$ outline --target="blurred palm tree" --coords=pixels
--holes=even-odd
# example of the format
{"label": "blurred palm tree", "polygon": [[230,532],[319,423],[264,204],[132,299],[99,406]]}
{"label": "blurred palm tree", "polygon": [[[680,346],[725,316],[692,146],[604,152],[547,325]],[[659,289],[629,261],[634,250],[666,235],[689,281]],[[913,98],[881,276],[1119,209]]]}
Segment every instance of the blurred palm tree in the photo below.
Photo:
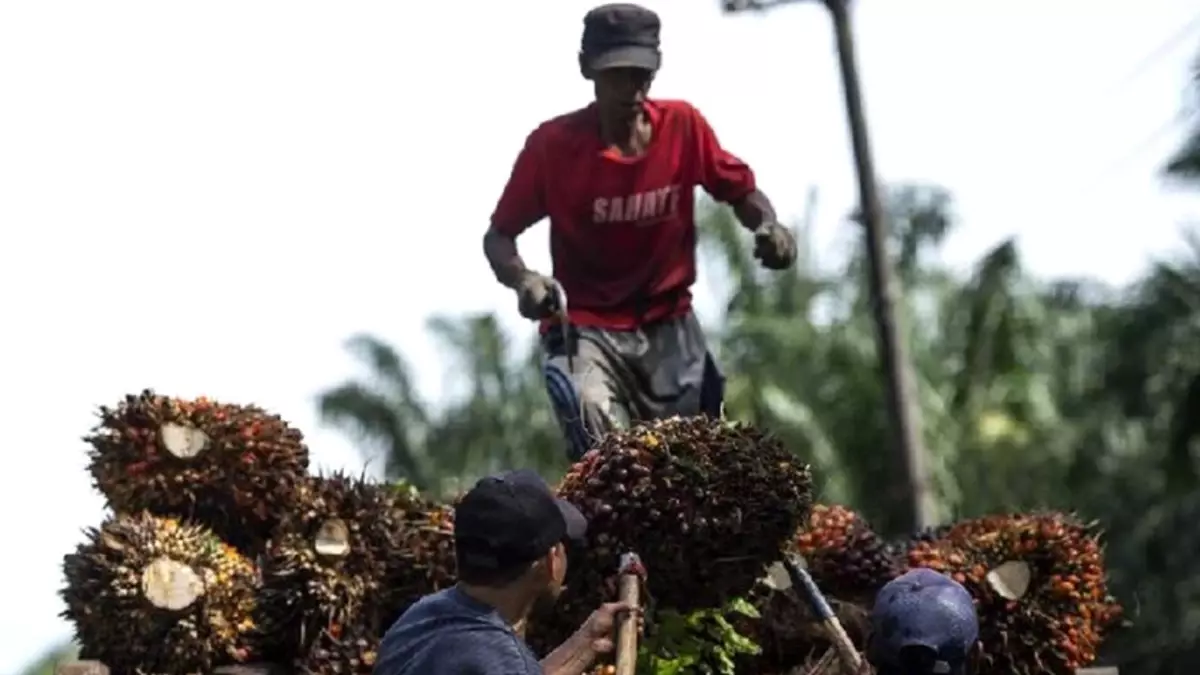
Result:
{"label": "blurred palm tree", "polygon": [[1134,284],[1108,319],[1105,331],[1111,351],[1102,371],[1104,404],[1110,418],[1098,443],[1109,442],[1105,480],[1093,481],[1092,500],[1108,499],[1107,525],[1122,536],[1112,538],[1108,551],[1114,585],[1120,596],[1131,600],[1133,626],[1114,643],[1112,651],[1131,672],[1182,674],[1196,672],[1200,664],[1200,533],[1195,526],[1200,514],[1200,481],[1197,468],[1200,424],[1200,356],[1193,346],[1200,337],[1200,243],[1189,235],[1187,249],[1174,260],[1157,263],[1141,281]]}
{"label": "blurred palm tree", "polygon": [[[1062,472],[1065,458],[1042,452],[1031,458],[1026,450],[1035,436],[1047,443],[1061,415],[1049,390],[1056,380],[1051,370],[1067,366],[1057,354],[1083,330],[1060,316],[1047,320],[1053,292],[1034,287],[1022,270],[1014,243],[1002,242],[980,260],[972,277],[962,282],[937,263],[937,249],[954,227],[953,203],[945,191],[934,186],[902,186],[887,192],[891,250],[905,290],[909,333],[935,481],[945,515],[973,513],[993,508],[1000,500],[1014,507],[1049,500],[1057,491],[1042,482],[1013,480],[1033,460]],[[905,495],[898,460],[889,450],[891,433],[885,412],[886,400],[870,316],[864,256],[857,253],[839,264],[807,256],[786,273],[762,273],[755,267],[748,245],[728,211],[709,204],[701,223],[702,241],[719,274],[731,282],[730,303],[714,327],[725,368],[730,374],[728,410],[732,416],[753,420],[783,436],[815,465],[825,498],[858,506],[884,531],[895,531],[893,517]],[[1073,366],[1077,371],[1092,366],[1076,348]],[[807,225],[800,226],[797,239],[807,241]],[[1064,441],[1047,447],[1071,447]],[[1073,311],[1087,314],[1081,304]]]}
{"label": "blurred palm tree", "polygon": [[1191,109],[1187,111],[1192,119],[1192,126],[1181,146],[1169,160],[1166,166],[1168,175],[1182,180],[1194,185],[1200,183],[1200,57],[1193,66],[1191,86],[1192,102]]}
{"label": "blurred palm tree", "polygon": [[356,335],[347,342],[346,348],[367,370],[366,378],[349,380],[320,394],[318,398],[318,411],[322,421],[346,432],[365,446],[369,457],[383,456],[385,476],[404,480],[421,490],[428,490],[438,480],[424,445],[430,422],[428,411],[413,383],[410,366],[395,348],[370,335]]}
{"label": "blurred palm tree", "polygon": [[543,383],[540,351],[536,345],[522,353],[516,353],[495,316],[489,313],[460,318],[435,317],[430,323],[431,329],[448,354],[465,392],[451,400],[432,422],[426,441],[426,453],[437,457],[437,470],[443,478],[441,492],[454,492],[485,474],[518,467],[535,469],[548,478],[557,478],[567,467],[565,443],[553,414]]}
{"label": "blurred palm tree", "polygon": [[565,448],[543,389],[539,353],[514,354],[509,340],[492,314],[483,314],[459,318],[433,317],[428,326],[451,360],[457,383],[465,385],[462,392],[435,409],[422,400],[414,386],[410,367],[394,348],[371,336],[359,335],[349,341],[346,348],[366,366],[366,378],[353,379],[318,395],[318,410],[323,421],[345,431],[362,443],[370,457],[383,457],[385,476],[405,481],[422,491],[438,495],[452,494],[482,475],[504,469],[519,467],[532,468],[551,476],[565,469]]}

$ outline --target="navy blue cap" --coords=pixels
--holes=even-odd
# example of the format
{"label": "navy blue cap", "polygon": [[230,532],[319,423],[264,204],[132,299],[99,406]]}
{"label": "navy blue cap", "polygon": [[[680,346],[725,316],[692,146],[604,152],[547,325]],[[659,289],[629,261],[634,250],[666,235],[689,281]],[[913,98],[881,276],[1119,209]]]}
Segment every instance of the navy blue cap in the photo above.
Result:
{"label": "navy blue cap", "polygon": [[594,8],[585,17],[581,48],[581,53],[590,69],[596,71],[614,68],[637,68],[656,72],[661,65],[660,38],[661,23],[657,13],[635,4],[608,4]]}
{"label": "navy blue cap", "polygon": [[570,503],[557,498],[539,475],[531,470],[519,470],[480,479],[455,507],[455,535],[456,553],[459,566],[478,571],[502,571],[533,562],[545,555],[557,544],[569,541],[582,541],[586,534],[587,523],[585,517]]}
{"label": "navy blue cap", "polygon": [[872,632],[868,654],[873,665],[882,673],[898,672],[908,661],[903,652],[911,652],[913,647],[921,647],[931,661],[929,669],[924,672],[953,674],[962,673],[972,648],[978,638],[979,626],[973,598],[963,586],[944,574],[925,568],[919,568],[910,571],[886,584],[876,597],[871,616]]}

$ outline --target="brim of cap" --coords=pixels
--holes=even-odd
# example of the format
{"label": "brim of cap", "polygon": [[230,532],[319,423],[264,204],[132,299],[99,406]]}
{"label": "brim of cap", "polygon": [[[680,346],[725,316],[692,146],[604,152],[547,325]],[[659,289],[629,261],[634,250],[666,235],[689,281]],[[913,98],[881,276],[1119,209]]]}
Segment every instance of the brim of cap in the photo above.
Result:
{"label": "brim of cap", "polygon": [[906,649],[916,647],[927,649],[935,654],[936,663],[931,673],[938,675],[954,675],[961,672],[962,663],[955,659],[947,659],[939,654],[939,646],[936,641],[917,638],[908,638],[894,645],[894,651],[888,654],[885,660],[891,665],[899,665],[900,652]]}
{"label": "brim of cap", "polygon": [[[875,672],[879,675],[904,675],[906,671],[903,666],[898,664],[886,663],[875,664]],[[936,670],[937,666],[933,672],[939,675],[965,675],[965,664]]]}
{"label": "brim of cap", "polygon": [[582,542],[586,539],[587,525],[587,520],[579,510],[572,504],[566,500],[556,499],[556,503],[563,517],[566,527],[566,538],[575,542]]}
{"label": "brim of cap", "polygon": [[635,68],[652,71],[657,71],[660,65],[661,59],[660,53],[654,48],[642,46],[626,46],[612,49],[590,58],[589,66],[593,71],[598,71],[616,68]]}
{"label": "brim of cap", "polygon": [[909,638],[894,642],[872,642],[869,646],[869,651],[877,662],[891,666],[900,666],[900,653],[904,650],[911,647],[923,647],[937,654],[938,647],[929,640],[923,640],[919,638]]}

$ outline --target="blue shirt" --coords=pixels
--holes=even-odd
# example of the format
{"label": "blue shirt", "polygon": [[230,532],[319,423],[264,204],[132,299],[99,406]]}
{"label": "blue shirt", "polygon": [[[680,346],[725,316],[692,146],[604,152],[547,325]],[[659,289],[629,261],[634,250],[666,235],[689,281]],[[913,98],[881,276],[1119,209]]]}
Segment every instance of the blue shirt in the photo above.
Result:
{"label": "blue shirt", "polygon": [[543,671],[536,657],[525,643],[493,608],[470,598],[454,586],[423,598],[410,607],[387,632],[382,641],[373,675],[542,675]]}

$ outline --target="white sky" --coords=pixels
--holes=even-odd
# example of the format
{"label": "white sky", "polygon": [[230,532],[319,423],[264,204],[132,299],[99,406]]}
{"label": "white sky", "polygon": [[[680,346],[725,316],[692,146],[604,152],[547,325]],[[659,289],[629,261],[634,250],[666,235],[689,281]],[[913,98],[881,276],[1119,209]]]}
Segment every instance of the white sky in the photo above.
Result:
{"label": "white sky", "polygon": [[[95,406],[148,386],[179,396],[207,395],[272,407],[309,432],[317,465],[358,469],[362,461],[345,440],[315,425],[314,393],[354,372],[340,347],[349,334],[367,329],[396,342],[412,359],[431,398],[441,391],[449,373],[422,329],[429,313],[499,309],[522,336],[511,298],[494,284],[480,253],[479,237],[523,137],[541,120],[585,103],[590,92],[574,64],[581,16],[592,2],[560,0],[437,3],[208,0],[204,2],[10,0],[0,4],[0,406],[0,441],[9,455],[0,474],[0,505],[8,549],[0,565],[0,673],[10,673],[69,631],[57,617],[60,559],[103,514],[83,468],[82,443]],[[861,0],[857,22],[868,107],[880,172],[887,179],[934,179],[955,191],[966,224],[950,245],[949,259],[961,265],[1004,236],[1018,234],[1029,263],[1040,272],[1126,280],[1177,240],[1178,226],[1200,214],[1196,197],[1164,192],[1154,171],[1175,142],[1185,77],[1200,31],[1156,51],[1197,16],[1194,0],[1095,3],[1082,0]],[[798,214],[810,184],[822,190],[816,245],[825,251],[839,241],[839,217],[853,204],[854,185],[828,21],[815,3],[756,17],[722,18],[715,0],[648,1],[664,18],[665,66],[654,93],[689,99],[706,113],[725,145],[750,161],[783,214]],[[547,262],[544,225],[527,236],[523,251],[538,266]]]}

